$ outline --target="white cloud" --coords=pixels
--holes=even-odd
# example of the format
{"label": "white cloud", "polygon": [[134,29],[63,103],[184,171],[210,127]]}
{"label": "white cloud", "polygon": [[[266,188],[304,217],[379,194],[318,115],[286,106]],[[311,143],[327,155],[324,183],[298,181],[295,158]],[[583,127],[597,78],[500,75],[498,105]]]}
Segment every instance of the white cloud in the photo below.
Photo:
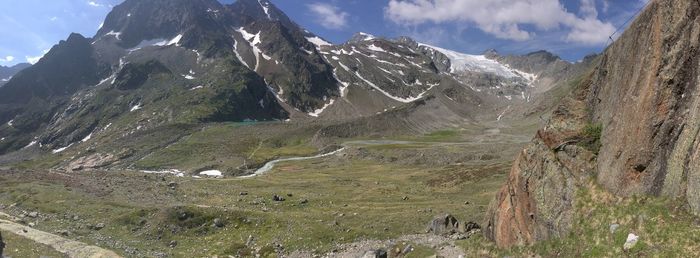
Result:
{"label": "white cloud", "polygon": [[347,22],[349,15],[348,13],[344,12],[337,7],[330,4],[324,3],[315,3],[307,5],[309,9],[316,17],[317,21],[322,26],[329,29],[340,29],[346,27],[348,22]]}
{"label": "white cloud", "polygon": [[53,22],[54,21],[58,20],[58,17],[54,16],[55,17],[50,17],[49,20]]}
{"label": "white cloud", "polygon": [[94,1],[90,1],[86,3],[89,5],[95,7],[99,7],[104,6]]}
{"label": "white cloud", "polygon": [[597,18],[598,14],[598,12],[596,8],[595,0],[580,0],[581,4],[580,5],[580,14],[584,17],[588,17]]}
{"label": "white cloud", "polygon": [[15,58],[12,56],[7,56],[4,58],[0,58],[0,62],[12,62]]}
{"label": "white cloud", "polygon": [[47,50],[43,50],[43,54],[42,54],[38,56],[25,56],[27,62],[28,62],[33,65],[34,64],[36,64],[45,54],[49,52],[48,48]]}
{"label": "white cloud", "polygon": [[605,13],[607,13],[610,7],[610,3],[609,0],[602,0],[602,11]]}
{"label": "white cloud", "polygon": [[385,10],[385,16],[394,23],[408,25],[417,25],[427,23],[469,22],[481,30],[498,38],[520,41],[529,40],[536,35],[534,31],[528,31],[522,27],[531,26],[536,30],[547,31],[558,30],[563,28],[569,30],[563,39],[568,42],[592,45],[605,43],[615,29],[611,23],[600,21],[597,17],[597,12],[594,0],[581,0],[580,17],[573,13],[568,12],[558,0],[492,0],[488,1],[480,0],[390,0]]}

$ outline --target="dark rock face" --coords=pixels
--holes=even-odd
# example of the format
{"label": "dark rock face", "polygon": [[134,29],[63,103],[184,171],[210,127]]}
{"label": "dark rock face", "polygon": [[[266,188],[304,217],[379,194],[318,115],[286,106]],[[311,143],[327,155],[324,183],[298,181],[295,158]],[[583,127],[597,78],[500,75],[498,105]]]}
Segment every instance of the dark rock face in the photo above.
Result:
{"label": "dark rock face", "polygon": [[[532,142],[516,159],[508,179],[489,209],[485,234],[500,246],[509,246],[529,243],[566,234],[569,230],[575,197],[574,192],[592,178],[618,196],[645,195],[666,196],[686,201],[692,213],[700,214],[700,147],[698,142],[700,99],[697,95],[700,72],[699,34],[700,28],[700,4],[696,1],[660,0],[653,1],[624,34],[601,56],[599,65],[578,87],[574,94],[564,99],[545,128],[539,130]],[[601,147],[597,156],[590,150],[574,144],[581,141],[583,129],[591,124],[602,127]]]}
{"label": "dark rock face", "polygon": [[[339,96],[338,84],[333,75],[333,69],[321,56],[315,49],[314,45],[308,42],[302,29],[294,25],[285,26],[282,22],[276,21],[261,20],[244,27],[248,32],[254,34],[259,32],[261,43],[257,45],[262,52],[271,57],[271,61],[264,58],[258,58],[249,61],[253,64],[258,68],[250,67],[267,80],[271,87],[281,94],[282,98],[291,105],[303,111],[310,112],[323,106],[325,98]],[[302,49],[310,51],[309,53],[302,51]]]}
{"label": "dark rock face", "polygon": [[53,96],[68,96],[83,88],[97,84],[100,80],[100,75],[106,72],[106,65],[99,62],[93,54],[93,49],[89,40],[78,34],[71,34],[68,39],[55,46],[36,64],[20,72],[13,79],[0,89],[0,104],[24,104],[34,97],[42,99]]}
{"label": "dark rock face", "polygon": [[121,90],[129,90],[138,88],[146,82],[151,76],[155,76],[161,74],[169,74],[172,72],[161,63],[155,60],[152,60],[142,64],[134,64],[130,63],[125,65],[116,76],[114,87]]}
{"label": "dark rock face", "polygon": [[132,48],[144,40],[164,38],[169,39],[191,28],[202,27],[214,29],[223,17],[214,14],[223,10],[223,6],[215,0],[154,0],[150,1],[128,0],[117,6],[109,13],[102,28],[98,31],[95,38],[101,37],[112,34],[123,48]]}

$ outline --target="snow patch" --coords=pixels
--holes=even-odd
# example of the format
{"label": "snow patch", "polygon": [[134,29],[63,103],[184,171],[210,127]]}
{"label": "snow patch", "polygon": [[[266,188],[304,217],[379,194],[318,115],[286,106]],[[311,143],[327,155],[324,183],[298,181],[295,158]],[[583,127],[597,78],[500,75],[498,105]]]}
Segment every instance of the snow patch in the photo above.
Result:
{"label": "snow patch", "polygon": [[312,55],[313,53],[313,52],[306,49],[302,47],[298,48],[309,55]]}
{"label": "snow patch", "polygon": [[500,121],[508,110],[510,109],[510,106],[508,106],[503,112],[498,115],[497,120],[498,121]]}
{"label": "snow patch", "polygon": [[184,78],[188,80],[192,80],[197,79],[191,75],[187,74],[189,75],[183,75]]}
{"label": "snow patch", "polygon": [[121,36],[121,32],[109,31],[111,32],[106,33],[105,36],[109,36],[110,35],[114,36],[117,40],[121,40],[120,37]]}
{"label": "snow patch", "polygon": [[341,85],[341,87],[339,89],[341,96],[342,97],[344,98],[347,94],[347,88],[349,87],[350,83],[341,81],[338,77],[337,74],[337,68],[334,68],[333,71],[333,75],[336,81],[338,81]]}
{"label": "snow patch", "polygon": [[376,67],[379,69],[384,72],[388,74],[392,74],[393,73],[381,67]]}
{"label": "snow patch", "polygon": [[422,93],[415,97],[403,98],[392,95],[379,87],[375,84],[361,76],[359,72],[355,72],[355,74],[359,79],[363,81],[371,87],[388,97],[399,102],[405,103],[409,103],[418,100],[422,98],[424,94],[431,90],[431,89],[437,85],[432,86]]}
{"label": "snow patch", "polygon": [[26,146],[22,148],[25,149],[33,146],[37,144],[39,142],[35,140],[31,142]]}
{"label": "snow patch", "polygon": [[183,36],[184,35],[180,34],[176,36],[168,42],[167,43],[166,45],[174,45],[179,46],[179,42],[180,42]]}
{"label": "snow patch", "polygon": [[259,49],[257,45],[258,45],[262,42],[261,39],[261,31],[256,34],[252,34],[248,32],[243,28],[245,27],[242,27],[236,30],[242,34],[243,38],[249,43],[254,53],[256,60],[256,64],[254,70],[255,71],[257,71],[260,64],[260,56],[267,60],[271,60],[271,57],[266,55]]}
{"label": "snow patch", "polygon": [[270,3],[267,3],[267,2],[263,4],[264,3],[260,0],[258,0],[259,3],[262,8],[267,16],[269,20],[272,20],[271,16],[269,12],[269,6],[266,6]]}
{"label": "snow patch", "polygon": [[190,91],[194,91],[195,90],[204,88],[204,86],[200,85],[198,86],[197,86],[193,88],[190,89]]}
{"label": "snow patch", "polygon": [[93,134],[94,133],[91,133],[85,137],[80,141],[82,142],[86,142],[90,140]]}
{"label": "snow patch", "polygon": [[130,49],[129,48],[129,52],[133,52],[149,46],[160,46],[158,47],[169,46],[174,45],[179,46],[179,41],[182,39],[183,35],[179,34],[172,39],[170,40],[159,38],[161,39],[155,39],[145,40],[141,41],[138,45]]}
{"label": "snow patch", "polygon": [[365,41],[370,41],[375,39],[376,37],[373,35],[367,33],[361,32],[357,33],[364,38],[362,39]]}
{"label": "snow patch", "polygon": [[315,45],[320,49],[323,46],[332,46],[332,43],[330,43],[317,36],[313,36],[315,37],[306,37],[307,40],[311,43]]}
{"label": "snow patch", "polygon": [[325,104],[322,108],[315,110],[314,112],[308,113],[308,115],[314,117],[318,117],[325,109],[334,104],[335,100],[336,99],[331,99],[329,103]]}
{"label": "snow patch", "polygon": [[60,153],[64,151],[73,145],[72,143],[67,146],[60,148],[52,150],[52,153],[55,154]]}
{"label": "snow patch", "polygon": [[203,171],[198,174],[201,176],[212,177],[219,178],[223,177],[223,173],[221,171],[217,170],[206,170],[208,171]]}
{"label": "snow patch", "polygon": [[168,169],[164,170],[155,171],[149,170],[144,170],[140,171],[143,173],[150,174],[171,174],[176,176],[177,177],[184,177],[184,172],[181,171],[177,169]]}
{"label": "snow patch", "polygon": [[384,52],[386,53],[389,52],[380,47],[375,45],[376,44],[371,44],[373,45],[368,46],[368,49],[372,51],[379,52]]}
{"label": "snow patch", "polygon": [[14,119],[13,119],[9,121],[7,123],[8,126],[13,126]]}
{"label": "snow patch", "polygon": [[342,63],[338,62],[340,63],[338,63],[341,67],[342,68],[348,72],[351,72],[349,68]]}
{"label": "snow patch", "polygon": [[138,104],[134,106],[130,109],[130,112],[132,112],[142,109],[141,104]]}

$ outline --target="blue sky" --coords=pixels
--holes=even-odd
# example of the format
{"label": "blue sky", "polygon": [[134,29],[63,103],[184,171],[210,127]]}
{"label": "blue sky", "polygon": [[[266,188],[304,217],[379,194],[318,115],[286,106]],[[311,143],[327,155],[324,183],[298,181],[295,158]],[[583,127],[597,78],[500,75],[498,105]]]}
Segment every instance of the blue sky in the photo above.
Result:
{"label": "blue sky", "polygon": [[[587,54],[599,52],[609,43],[608,36],[645,4],[646,0],[435,0],[270,0],[300,25],[334,43],[342,43],[359,31],[387,37],[410,36],[422,42],[467,53],[477,54],[492,47],[505,54],[521,54],[544,49],[559,55],[570,61],[577,61]],[[0,56],[0,65],[12,65],[20,62],[35,61],[60,40],[65,39],[72,32],[78,32],[87,37],[93,36],[111,8],[123,0],[0,0]],[[234,0],[221,0],[230,3]]]}

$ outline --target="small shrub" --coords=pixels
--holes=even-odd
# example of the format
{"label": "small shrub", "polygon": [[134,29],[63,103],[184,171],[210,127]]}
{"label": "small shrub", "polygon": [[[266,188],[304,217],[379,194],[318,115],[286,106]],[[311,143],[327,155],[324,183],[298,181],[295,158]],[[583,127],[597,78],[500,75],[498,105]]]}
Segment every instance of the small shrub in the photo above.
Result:
{"label": "small shrub", "polygon": [[589,150],[598,156],[601,146],[601,139],[602,129],[603,129],[601,124],[587,124],[583,129],[581,135],[581,140],[578,145],[581,146]]}

